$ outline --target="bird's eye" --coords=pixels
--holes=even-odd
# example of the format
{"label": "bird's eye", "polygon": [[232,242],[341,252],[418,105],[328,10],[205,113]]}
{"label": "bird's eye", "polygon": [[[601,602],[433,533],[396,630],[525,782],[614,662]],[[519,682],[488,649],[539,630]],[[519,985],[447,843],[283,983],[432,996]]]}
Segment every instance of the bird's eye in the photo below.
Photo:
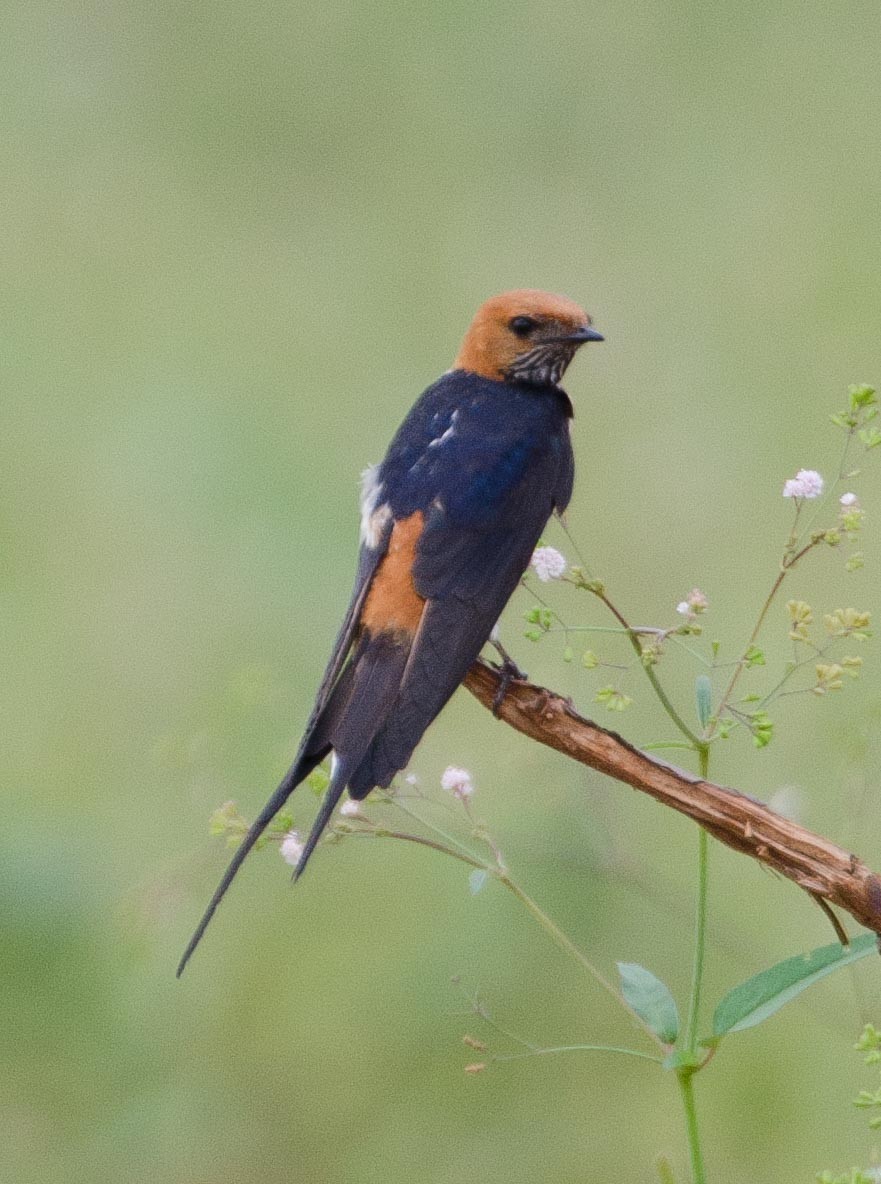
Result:
{"label": "bird's eye", "polygon": [[537,326],[538,322],[530,316],[520,315],[511,319],[509,323],[509,327],[514,334],[521,337],[525,336]]}

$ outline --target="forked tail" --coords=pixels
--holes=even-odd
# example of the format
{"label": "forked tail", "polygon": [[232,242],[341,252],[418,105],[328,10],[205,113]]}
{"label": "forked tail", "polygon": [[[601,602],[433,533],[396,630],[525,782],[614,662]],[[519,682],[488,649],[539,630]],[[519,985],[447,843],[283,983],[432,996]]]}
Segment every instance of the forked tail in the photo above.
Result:
{"label": "forked tail", "polygon": [[[316,754],[304,753],[298,757],[251,826],[235,853],[186,948],[177,968],[176,975],[180,977],[206,930],[217,908],[244,861],[262,834],[294,790],[322,760],[328,751],[329,746]],[[298,875],[305,861],[301,860],[298,866]]]}

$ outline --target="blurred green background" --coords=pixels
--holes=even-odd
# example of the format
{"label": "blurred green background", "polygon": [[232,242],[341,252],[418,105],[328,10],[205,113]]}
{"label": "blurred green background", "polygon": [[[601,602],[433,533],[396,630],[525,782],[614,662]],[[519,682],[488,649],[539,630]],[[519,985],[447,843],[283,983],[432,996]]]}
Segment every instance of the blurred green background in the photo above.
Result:
{"label": "blurred green background", "polygon": [[[655,1179],[654,1158],[664,1152],[685,1180],[682,1122],[672,1081],[649,1065],[585,1056],[525,1060],[468,1078],[462,1033],[482,1034],[449,982],[454,974],[480,989],[500,1023],[539,1043],[639,1041],[630,1025],[499,888],[470,897],[462,865],[404,844],[351,842],[325,848],[295,891],[275,850],[252,858],[181,983],[173,967],[228,855],[206,829],[211,810],[231,797],[252,817],[290,757],[350,588],[356,542],[358,471],[376,459],[416,394],[449,364],[475,306],[506,286],[543,286],[583,301],[607,337],[569,371],[580,471],[569,523],[586,558],[634,620],[662,621],[695,583],[710,597],[707,631],[732,653],[748,633],[789,525],[780,486],[800,466],[831,470],[839,443],[827,419],[852,381],[878,382],[881,170],[877,3],[585,3],[305,4],[40,3],[5,7],[2,55],[2,545],[4,818],[0,864],[3,1179],[224,1184],[245,1181],[480,1181],[484,1184]],[[462,691],[416,753],[414,766],[431,792],[449,762],[472,769],[485,817],[524,884],[607,972],[617,958],[647,963],[685,997],[689,971],[695,829],[683,819],[504,730]],[[850,1048],[864,1020],[881,1018],[878,965],[870,961],[816,988],[772,1022],[731,1042],[697,1083],[711,1179],[793,1182],[870,1159],[869,1133],[849,1100],[873,1079]],[[758,755],[742,736],[717,751],[714,776],[763,797],[796,786],[802,820],[881,866],[881,667],[868,647],[866,676],[834,699],[792,698],[776,712],[776,742]],[[773,960],[833,939],[826,921],[798,890],[727,851],[713,848],[708,999]],[[856,485],[869,511],[865,569],[846,576],[840,555],[824,552],[790,587],[820,608],[879,608],[878,472],[871,470]],[[533,677],[572,693],[585,710],[609,673],[563,666],[558,647],[516,639],[530,598],[519,592],[508,613],[508,638]],[[621,679],[637,702],[626,716],[602,716],[638,743],[670,735],[636,670]],[[684,712],[691,712],[694,669],[675,655],[663,669]],[[594,607],[551,592],[569,618],[606,624]],[[768,625],[768,653],[786,653],[782,609]],[[313,798],[294,799],[297,824],[308,824]]]}

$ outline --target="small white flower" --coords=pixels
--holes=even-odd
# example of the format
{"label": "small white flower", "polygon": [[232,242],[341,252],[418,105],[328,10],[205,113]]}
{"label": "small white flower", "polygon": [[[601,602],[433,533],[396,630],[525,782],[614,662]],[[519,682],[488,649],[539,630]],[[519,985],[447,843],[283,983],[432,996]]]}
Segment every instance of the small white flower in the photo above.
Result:
{"label": "small white flower", "polygon": [[687,603],[693,613],[698,614],[704,612],[708,607],[708,600],[705,594],[699,588],[693,588],[687,598]]}
{"label": "small white flower", "polygon": [[461,801],[468,801],[474,793],[474,788],[469,770],[449,765],[441,776],[441,786],[445,791],[450,792]]}
{"label": "small white flower", "polygon": [[783,490],[783,498],[794,498],[815,499],[822,494],[824,487],[824,481],[820,473],[814,470],[803,469],[798,471],[795,478],[786,480]]}
{"label": "small white flower", "polygon": [[341,805],[340,810],[341,815],[348,818],[357,817],[361,814],[361,802],[353,799],[348,799]]}
{"label": "small white flower", "polygon": [[281,855],[287,863],[293,866],[297,865],[303,853],[305,846],[301,840],[299,833],[296,830],[292,830],[287,833],[282,841],[280,849]]}
{"label": "small white flower", "polygon": [[562,577],[566,571],[568,566],[566,558],[555,548],[547,546],[536,548],[532,557],[531,563],[540,581],[545,582]]}
{"label": "small white flower", "polygon": [[853,507],[858,505],[858,500],[857,495],[851,492],[847,492],[840,497],[840,506],[847,508]]}
{"label": "small white flower", "polygon": [[810,499],[814,499],[818,497],[823,493],[824,487],[824,481],[819,472],[812,470],[800,470],[797,474],[797,479],[801,481],[804,489],[803,496]]}
{"label": "small white flower", "polygon": [[691,615],[691,608],[688,601],[681,601],[676,607],[676,612],[681,615],[686,616]]}
{"label": "small white flower", "polygon": [[417,774],[413,773],[406,774],[404,779],[405,783],[409,785],[414,787],[419,784],[419,778]]}

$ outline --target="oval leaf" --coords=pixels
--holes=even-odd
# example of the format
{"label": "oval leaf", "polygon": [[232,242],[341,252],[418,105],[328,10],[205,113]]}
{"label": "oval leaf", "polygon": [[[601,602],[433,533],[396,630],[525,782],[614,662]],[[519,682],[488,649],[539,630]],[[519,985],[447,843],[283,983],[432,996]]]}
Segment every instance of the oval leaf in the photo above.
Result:
{"label": "oval leaf", "polygon": [[733,988],[720,1002],[714,1014],[713,1029],[716,1038],[755,1026],[772,1015],[816,981],[877,951],[878,938],[873,934],[864,934],[856,939],[847,947],[835,943],[780,962]]}
{"label": "oval leaf", "polygon": [[696,705],[697,715],[702,728],[707,728],[712,712],[712,684],[710,678],[705,675],[699,675],[696,679],[695,685]]}
{"label": "oval leaf", "polygon": [[622,995],[634,1012],[667,1044],[672,1044],[676,1041],[679,1030],[679,1017],[676,1003],[666,985],[640,964],[618,962],[617,966],[620,975]]}

